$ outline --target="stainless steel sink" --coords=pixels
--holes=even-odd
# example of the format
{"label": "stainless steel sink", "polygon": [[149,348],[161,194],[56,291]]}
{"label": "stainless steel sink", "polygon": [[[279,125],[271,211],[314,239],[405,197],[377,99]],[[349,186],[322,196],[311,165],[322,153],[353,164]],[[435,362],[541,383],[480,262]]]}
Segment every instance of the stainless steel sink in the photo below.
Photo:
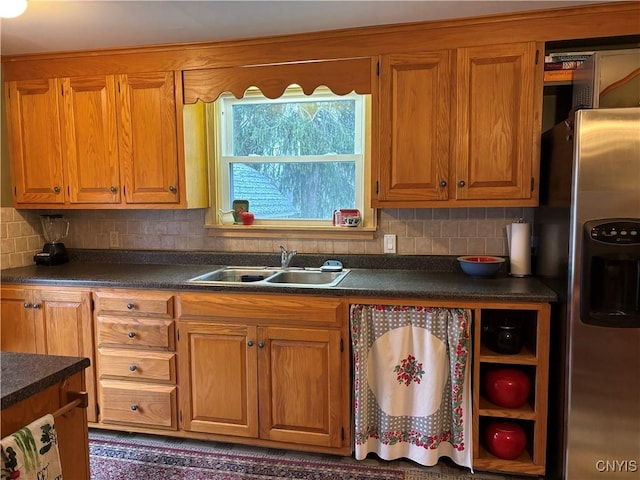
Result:
{"label": "stainless steel sink", "polygon": [[215,270],[193,278],[188,282],[204,285],[229,284],[243,284],[281,286],[310,287],[318,288],[335,286],[344,279],[350,270],[343,270],[339,272],[327,272],[318,268],[288,269],[283,270],[275,267],[240,267],[230,266]]}
{"label": "stainless steel sink", "polygon": [[337,285],[349,272],[349,270],[343,270],[339,272],[328,272],[317,269],[306,269],[302,270],[287,270],[281,271],[266,279],[265,283],[286,285],[307,286],[316,286],[329,287]]}
{"label": "stainless steel sink", "polygon": [[263,267],[225,267],[199,276],[189,280],[189,282],[210,284],[221,283],[252,283],[261,281],[278,272],[278,269]]}

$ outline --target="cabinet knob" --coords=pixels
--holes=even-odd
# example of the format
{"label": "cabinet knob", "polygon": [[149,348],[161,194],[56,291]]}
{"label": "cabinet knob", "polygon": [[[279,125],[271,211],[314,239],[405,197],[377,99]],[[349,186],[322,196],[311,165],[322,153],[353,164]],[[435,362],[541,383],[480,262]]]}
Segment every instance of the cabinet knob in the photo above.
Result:
{"label": "cabinet knob", "polygon": [[259,348],[264,348],[265,345],[264,342],[259,342],[258,345]]}
{"label": "cabinet knob", "polygon": [[447,182],[445,180],[441,180],[440,183],[440,187],[444,188],[445,187],[447,186]]}
{"label": "cabinet knob", "polygon": [[30,308],[31,306],[31,304],[27,302],[26,302],[23,304],[24,308]]}
{"label": "cabinet knob", "polygon": [[252,340],[249,340],[247,343],[248,346],[251,347],[255,344],[254,343]]}
{"label": "cabinet knob", "polygon": [[110,189],[111,193],[115,194],[117,191],[117,187],[113,186],[111,186]]}
{"label": "cabinet knob", "polygon": [[460,180],[458,183],[459,188],[460,187],[464,187],[466,184],[464,180]]}
{"label": "cabinet knob", "polygon": [[130,371],[133,372],[137,370],[137,366],[135,365],[130,365],[129,368]]}
{"label": "cabinet knob", "polygon": [[127,309],[131,310],[135,308],[135,305],[133,303],[129,303],[126,305]]}
{"label": "cabinet knob", "polygon": [[128,332],[128,334],[127,334],[129,338],[134,338],[136,336],[135,332]]}
{"label": "cabinet knob", "polygon": [[60,187],[56,185],[53,189],[56,194],[59,194],[61,192],[61,188]]}
{"label": "cabinet knob", "polygon": [[38,309],[40,308],[40,304],[36,303],[35,302],[32,306],[33,309]]}
{"label": "cabinet knob", "polygon": [[136,404],[132,404],[130,407],[130,408],[132,411],[136,411],[138,409],[138,405]]}
{"label": "cabinet knob", "polygon": [[175,186],[171,185],[170,187],[169,185],[169,190],[170,192],[175,194],[176,192],[177,194],[177,188]]}

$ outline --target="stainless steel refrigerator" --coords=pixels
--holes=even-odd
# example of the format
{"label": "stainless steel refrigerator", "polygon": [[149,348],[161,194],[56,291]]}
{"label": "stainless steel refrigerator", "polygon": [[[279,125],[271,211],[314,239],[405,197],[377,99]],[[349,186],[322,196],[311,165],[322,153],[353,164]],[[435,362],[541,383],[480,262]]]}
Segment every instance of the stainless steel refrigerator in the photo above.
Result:
{"label": "stainless steel refrigerator", "polygon": [[623,480],[640,478],[640,108],[585,109],[576,112],[573,130],[573,161],[569,218],[568,283],[565,314],[564,341],[557,364],[550,367],[564,369],[558,377],[564,383],[562,391],[564,411],[563,425],[550,425],[550,435],[555,428],[561,430],[558,455],[562,455],[561,463],[562,477],[568,480]]}

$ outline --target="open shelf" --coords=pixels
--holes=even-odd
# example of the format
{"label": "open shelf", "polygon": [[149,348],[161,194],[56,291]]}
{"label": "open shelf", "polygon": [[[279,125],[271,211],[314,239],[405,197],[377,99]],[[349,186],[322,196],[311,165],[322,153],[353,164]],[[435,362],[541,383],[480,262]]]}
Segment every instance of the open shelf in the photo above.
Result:
{"label": "open shelf", "polygon": [[532,405],[528,402],[517,408],[505,408],[494,404],[482,396],[480,396],[478,413],[481,416],[529,420],[536,420],[536,413]]}
{"label": "open shelf", "polygon": [[[474,450],[473,465],[475,469],[518,474],[541,475],[545,473],[548,399],[548,372],[550,304],[512,304],[504,308],[478,309],[474,311],[473,406]],[[483,391],[483,379],[487,372],[501,367],[518,369],[524,371],[531,381],[531,392],[526,403],[517,408],[505,408],[494,404],[485,397]],[[516,460],[503,460],[491,454],[483,444],[483,432],[488,422],[501,420],[519,423],[524,427],[527,437],[527,448]],[[513,354],[498,353],[490,348],[492,328],[506,319],[519,322],[524,344],[519,353]]]}
{"label": "open shelf", "polygon": [[474,468],[484,470],[503,472],[515,472],[534,475],[541,475],[545,473],[545,465],[535,465],[531,454],[527,448],[518,458],[511,460],[503,460],[491,454],[484,446],[480,445],[478,457],[474,458],[473,462]]}
{"label": "open shelf", "polygon": [[485,345],[481,345],[480,350],[480,361],[488,363],[497,363],[502,364],[506,363],[526,365],[537,365],[537,360],[536,356],[527,346],[523,346],[522,350],[520,353],[512,355],[501,354],[493,351]]}

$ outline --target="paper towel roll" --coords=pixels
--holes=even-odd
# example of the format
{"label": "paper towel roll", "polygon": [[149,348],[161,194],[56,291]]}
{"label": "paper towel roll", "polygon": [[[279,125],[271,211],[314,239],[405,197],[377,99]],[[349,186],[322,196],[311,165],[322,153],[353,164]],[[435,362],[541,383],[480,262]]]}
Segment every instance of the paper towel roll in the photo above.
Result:
{"label": "paper towel roll", "polygon": [[510,275],[518,277],[523,277],[531,274],[531,224],[523,222],[511,223],[509,230],[510,234],[509,244],[510,256]]}

